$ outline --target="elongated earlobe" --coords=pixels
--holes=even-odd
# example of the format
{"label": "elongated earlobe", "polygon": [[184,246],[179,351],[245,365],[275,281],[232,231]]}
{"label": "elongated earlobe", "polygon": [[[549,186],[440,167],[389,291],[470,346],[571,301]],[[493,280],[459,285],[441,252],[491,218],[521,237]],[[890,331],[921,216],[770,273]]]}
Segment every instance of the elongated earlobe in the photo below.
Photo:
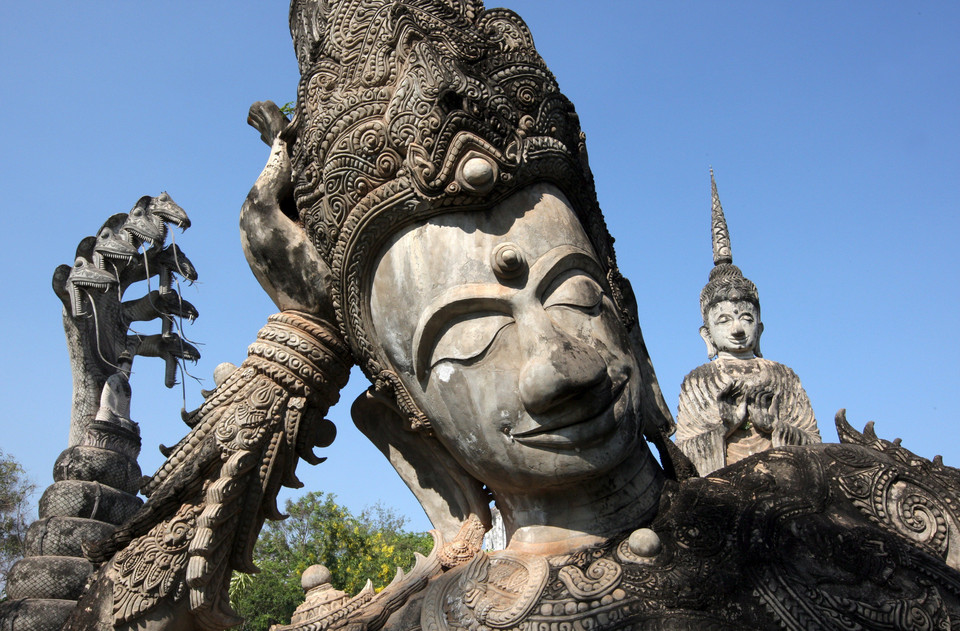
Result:
{"label": "elongated earlobe", "polygon": [[760,341],[764,328],[763,322],[759,322],[757,330],[757,339],[754,351],[755,356],[762,358],[762,355],[760,345]]}
{"label": "elongated earlobe", "polygon": [[394,399],[371,388],[355,400],[351,410],[354,423],[388,459],[420,502],[435,528],[441,531],[446,542],[454,541],[464,524],[472,519],[478,520],[485,530],[491,526],[490,497],[482,483],[468,474],[437,439],[430,432],[411,427],[408,414],[400,409]]}
{"label": "elongated earlobe", "polygon": [[706,326],[701,326],[699,330],[700,335],[706,345],[708,358],[711,360],[719,354]]}
{"label": "elongated earlobe", "polygon": [[630,282],[617,271],[614,262],[610,259],[609,266],[608,279],[619,314],[628,334],[629,339],[640,369],[642,388],[641,400],[644,423],[644,435],[652,442],[662,441],[662,436],[672,436],[676,430],[676,424],[660,388],[650,355],[644,341],[641,328],[638,323],[636,298]]}

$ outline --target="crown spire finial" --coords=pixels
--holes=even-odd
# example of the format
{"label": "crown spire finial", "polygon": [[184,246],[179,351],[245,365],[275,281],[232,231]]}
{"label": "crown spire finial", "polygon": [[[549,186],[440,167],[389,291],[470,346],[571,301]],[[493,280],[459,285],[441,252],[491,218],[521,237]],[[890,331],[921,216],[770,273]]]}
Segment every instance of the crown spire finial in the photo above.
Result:
{"label": "crown spire finial", "polygon": [[723,210],[720,202],[713,170],[711,166],[712,214],[711,231],[713,250],[714,265],[711,269],[708,282],[701,292],[700,303],[705,323],[710,306],[722,300],[747,300],[759,306],[759,299],[755,284],[743,276],[741,270],[733,264],[733,260],[729,234]]}
{"label": "crown spire finial", "polygon": [[710,169],[712,201],[712,240],[714,265],[728,264],[732,264],[732,253],[729,234],[723,211],[719,197],[712,167]]}

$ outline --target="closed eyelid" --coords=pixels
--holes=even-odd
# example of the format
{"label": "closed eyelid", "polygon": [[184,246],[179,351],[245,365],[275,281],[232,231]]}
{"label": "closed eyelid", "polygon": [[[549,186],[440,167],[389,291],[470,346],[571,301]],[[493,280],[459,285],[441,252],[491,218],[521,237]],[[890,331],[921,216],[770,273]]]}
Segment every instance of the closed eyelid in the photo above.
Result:
{"label": "closed eyelid", "polygon": [[594,257],[588,251],[569,245],[557,247],[543,255],[532,267],[530,271],[530,279],[536,279],[536,294],[540,299],[550,287],[554,280],[561,274],[572,269],[582,269],[590,275],[599,283],[605,276],[601,267]]}
{"label": "closed eyelid", "polygon": [[446,361],[471,362],[484,356],[504,329],[514,323],[513,317],[505,314],[493,312],[480,312],[453,319],[445,325],[432,346],[428,347],[430,354],[424,366],[424,374],[429,373],[439,362]]}
{"label": "closed eyelid", "polygon": [[603,295],[603,290],[593,277],[579,269],[574,269],[563,273],[557,276],[547,290],[542,298],[542,303],[545,308],[559,305],[576,307],[584,309],[591,309],[599,304]]}
{"label": "closed eyelid", "polygon": [[507,303],[510,297],[517,293],[516,290],[492,284],[472,284],[453,288],[442,294],[427,307],[417,326],[413,342],[414,358],[414,366],[417,378],[422,380],[426,375],[432,350],[445,326],[457,317],[481,311],[509,314]]}
{"label": "closed eyelid", "polygon": [[[418,379],[423,380],[427,374],[431,352],[444,328],[453,318],[481,311],[511,314],[509,303],[519,290],[497,284],[480,284],[458,286],[445,291],[428,305],[416,328],[413,343],[414,370]],[[570,245],[563,245],[546,252],[531,266],[529,278],[535,282],[535,295],[540,299],[560,274],[571,269],[581,269],[594,277],[599,284],[605,278],[602,268],[593,255],[584,249]]]}

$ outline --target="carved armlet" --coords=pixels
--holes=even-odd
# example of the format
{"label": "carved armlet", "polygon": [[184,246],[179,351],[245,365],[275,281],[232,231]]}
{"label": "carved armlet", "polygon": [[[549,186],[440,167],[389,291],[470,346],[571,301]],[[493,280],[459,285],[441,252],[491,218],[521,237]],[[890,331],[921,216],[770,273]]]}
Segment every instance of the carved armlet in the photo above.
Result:
{"label": "carved armlet", "polygon": [[[149,497],[165,483],[170,473],[179,468],[186,457],[208,438],[211,430],[216,430],[221,451],[234,451],[243,445],[232,444],[225,431],[229,428],[237,429],[263,422],[290,407],[323,415],[339,398],[340,389],[347,383],[352,360],[348,347],[341,341],[334,325],[304,313],[289,311],[271,315],[266,325],[258,332],[257,340],[248,347],[248,357],[226,380],[215,389],[201,406],[184,419],[193,430],[169,452],[167,461],[141,491]],[[308,449],[319,444],[307,445],[302,440],[297,453],[313,464],[317,461]],[[258,438],[248,433],[246,440]]]}
{"label": "carved armlet", "polygon": [[338,400],[340,389],[346,384],[353,361],[349,349],[339,338],[336,326],[304,313],[289,311],[270,316],[267,323],[258,333],[257,340],[248,347],[248,359],[244,364],[269,377],[293,393],[306,397],[310,403],[329,407]]}

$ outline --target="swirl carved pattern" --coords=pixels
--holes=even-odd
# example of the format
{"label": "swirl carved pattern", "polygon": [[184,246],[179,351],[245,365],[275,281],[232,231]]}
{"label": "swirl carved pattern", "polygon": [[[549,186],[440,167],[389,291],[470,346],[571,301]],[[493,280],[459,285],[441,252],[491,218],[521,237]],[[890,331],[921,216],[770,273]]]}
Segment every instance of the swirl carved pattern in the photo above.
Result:
{"label": "swirl carved pattern", "polygon": [[[529,181],[553,182],[565,192],[593,240],[601,260],[616,268],[611,241],[598,206],[578,118],[535,48],[531,34],[519,16],[505,9],[486,9],[476,0],[355,0],[337,3],[297,0],[291,6],[291,27],[301,72],[295,117],[284,134],[292,146],[297,210],[314,243],[339,280],[333,292],[342,331],[362,361],[361,366],[374,381],[380,371],[374,348],[366,339],[361,280],[366,265],[386,238],[403,225],[449,210],[487,207]],[[471,158],[484,161],[492,174],[491,182],[477,183],[464,176],[462,167]]]}
{"label": "swirl carved pattern", "polygon": [[[546,582],[530,581],[517,588],[510,579],[532,574],[530,559],[513,560],[526,568],[503,571],[494,584],[491,567],[507,567],[496,552],[454,570],[429,586],[422,603],[421,627],[435,631],[455,629],[514,629],[526,631],[589,631],[630,627],[637,629],[786,629],[793,631],[952,630],[960,620],[960,574],[937,545],[950,539],[938,525],[955,519],[945,500],[954,490],[931,483],[938,476],[918,474],[918,469],[939,469],[939,479],[951,479],[955,472],[926,460],[896,451],[900,446],[867,439],[848,428],[845,444],[786,448],[769,451],[722,470],[709,478],[694,478],[666,487],[658,516],[651,526],[663,545],[649,557],[630,550],[628,533],[601,546],[550,560]],[[488,614],[492,602],[529,613],[497,623]],[[942,507],[939,518],[930,506]]]}

